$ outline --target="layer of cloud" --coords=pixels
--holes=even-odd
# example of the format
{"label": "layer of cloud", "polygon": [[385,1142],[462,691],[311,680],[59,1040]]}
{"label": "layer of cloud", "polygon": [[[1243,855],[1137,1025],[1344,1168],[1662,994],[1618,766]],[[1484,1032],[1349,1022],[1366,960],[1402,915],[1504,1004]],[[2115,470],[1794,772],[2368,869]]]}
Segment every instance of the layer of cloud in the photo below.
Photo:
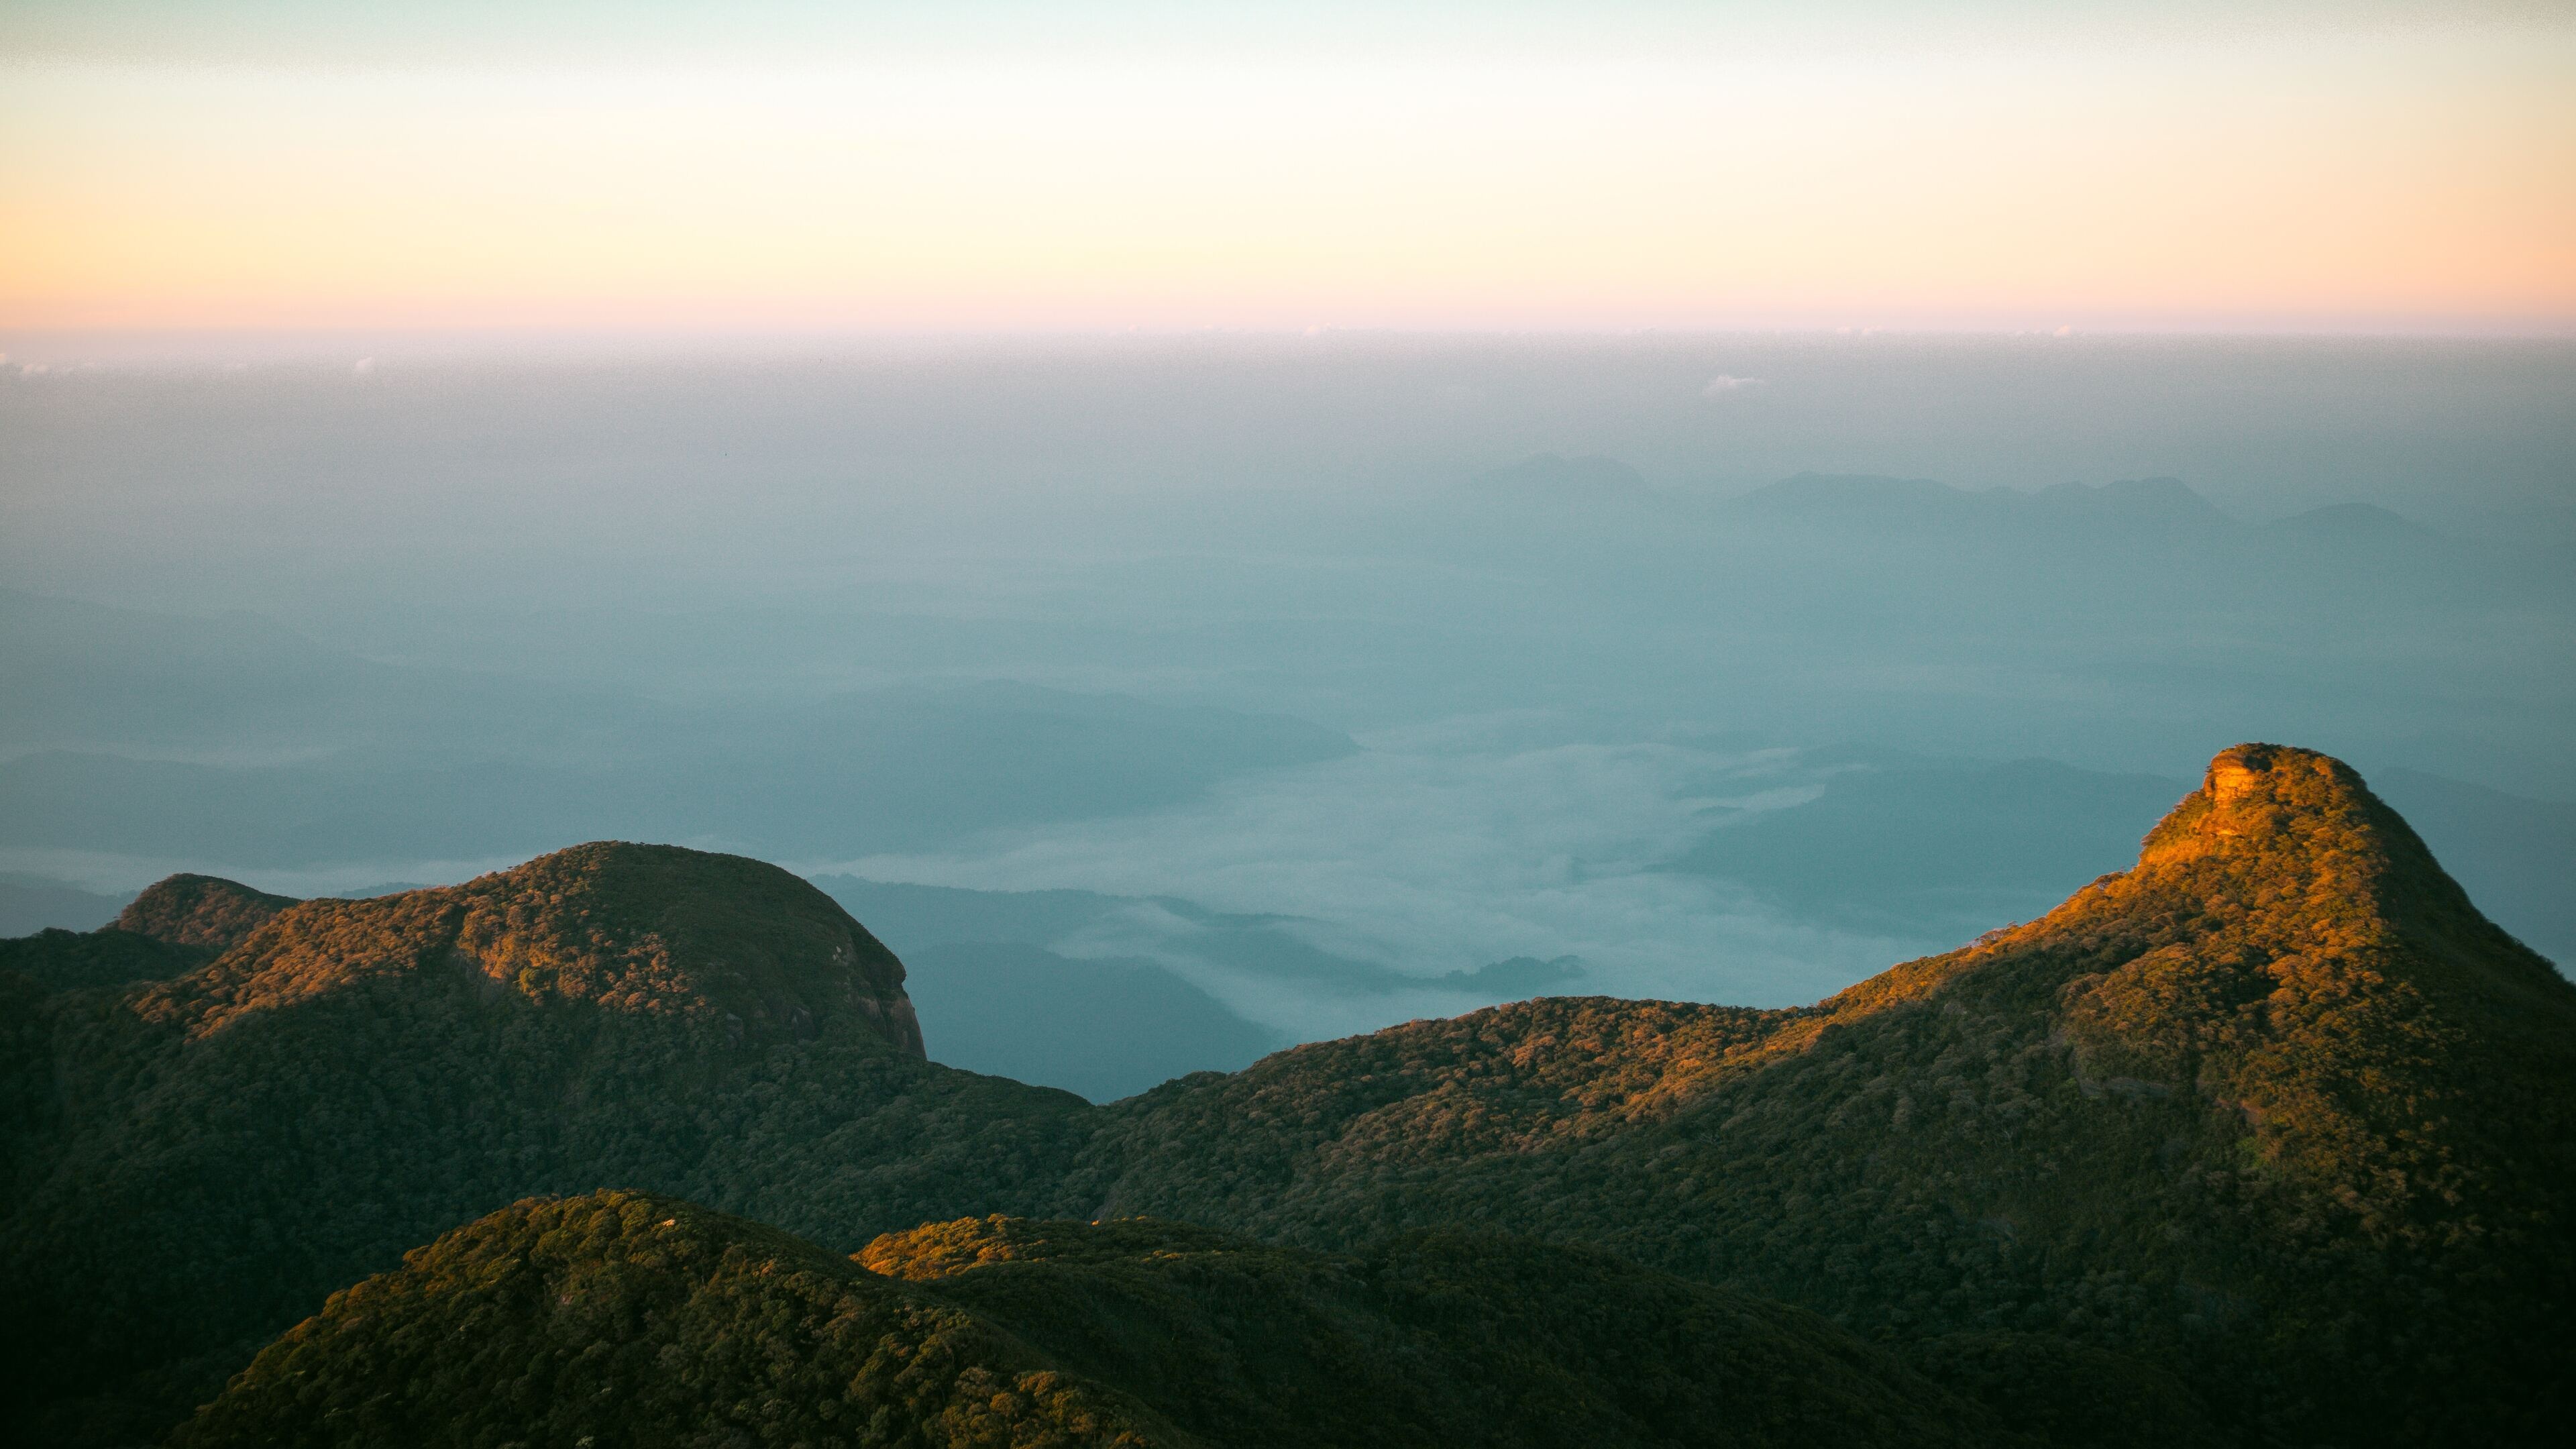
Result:
{"label": "layer of cloud", "polygon": [[1232,968],[1192,948],[1200,927],[1185,918],[1142,909],[1104,923],[1077,950],[1161,959],[1250,1017],[1304,1038],[1340,1034],[1476,1005],[1435,978],[1515,956],[1581,958],[1584,992],[1778,1006],[1811,1001],[1933,944],[1854,935],[1789,920],[1719,883],[1656,871],[1705,829],[1708,806],[1788,803],[1806,792],[1786,789],[1764,760],[1651,744],[1448,750],[1383,740],[1361,756],[1235,782],[1188,806],[1125,819],[1087,821],[997,834],[970,848],[937,854],[876,856],[820,867],[877,879],[999,890],[1071,887],[1129,896],[1174,895],[1220,911],[1286,915],[1277,928],[1334,957],[1386,965],[1421,983],[1418,989],[1366,993]]}

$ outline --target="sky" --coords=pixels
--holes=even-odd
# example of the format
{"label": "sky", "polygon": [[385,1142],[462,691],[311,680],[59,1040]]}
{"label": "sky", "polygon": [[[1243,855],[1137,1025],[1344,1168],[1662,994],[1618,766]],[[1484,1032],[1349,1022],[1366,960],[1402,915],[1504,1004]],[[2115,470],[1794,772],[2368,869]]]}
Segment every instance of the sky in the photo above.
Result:
{"label": "sky", "polygon": [[2576,332],[2576,7],[2554,4],[1801,4],[1040,6],[172,3],[168,0],[0,0],[0,334],[389,328],[620,332],[1777,328],[2543,333]]}

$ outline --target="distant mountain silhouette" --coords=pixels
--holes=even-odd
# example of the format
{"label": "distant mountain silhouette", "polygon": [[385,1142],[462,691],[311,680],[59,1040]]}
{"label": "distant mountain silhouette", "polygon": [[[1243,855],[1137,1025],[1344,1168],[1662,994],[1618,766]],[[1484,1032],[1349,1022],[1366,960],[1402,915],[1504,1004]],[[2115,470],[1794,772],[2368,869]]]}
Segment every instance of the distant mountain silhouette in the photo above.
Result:
{"label": "distant mountain silhouette", "polygon": [[2345,503],[2308,510],[2266,525],[2265,530],[2278,536],[2342,542],[2418,544],[2440,539],[2441,535],[2385,509],[2365,503]]}
{"label": "distant mountain silhouette", "polygon": [[2154,776],[2095,772],[2037,759],[1988,765],[1921,760],[1866,751],[1828,775],[1820,798],[1802,805],[1729,815],[1669,868],[1749,885],[1795,915],[1913,939],[1954,939],[1999,921],[2034,917],[2089,878],[2127,863],[2145,829],[2188,790],[2183,782]]}
{"label": "distant mountain silhouette", "polygon": [[1176,897],[1125,897],[1078,890],[988,891],[872,881],[837,873],[812,878],[902,956],[932,1055],[943,1063],[1079,1092],[1098,1102],[1124,1097],[1193,1071],[1238,1069],[1294,1039],[1250,1019],[1195,983],[1210,976],[1252,984],[1262,992],[1363,999],[1427,993],[1476,1005],[1563,990],[1584,975],[1578,960],[1519,957],[1426,977],[1327,952],[1299,936],[1295,918],[1218,912]]}
{"label": "distant mountain silhouette", "polygon": [[67,882],[30,874],[0,873],[0,938],[24,936],[48,929],[89,931],[113,919],[129,897],[104,894]]}
{"label": "distant mountain silhouette", "polygon": [[1564,993],[1554,990],[1581,979],[1584,974],[1579,958],[1567,956],[1544,960],[1524,955],[1486,964],[1471,971],[1462,969],[1445,973],[1439,983],[1459,989],[1503,993],[1523,997]]}
{"label": "distant mountain silhouette", "polygon": [[2453,874],[2475,883],[2480,906],[2491,918],[2567,971],[2576,971],[2576,871],[2576,804],[2531,799],[2417,770],[2394,768],[2373,773],[2378,793],[2401,811]]}
{"label": "distant mountain silhouette", "polygon": [[2213,532],[2241,526],[2177,478],[2153,478],[2092,485],[2068,482],[2029,492],[2005,488],[1970,490],[1931,480],[1806,473],[1757,489],[1723,505],[1730,514],[1779,522],[1829,523],[1843,527],[2007,525],[2118,526],[2132,537]]}
{"label": "distant mountain silhouette", "polygon": [[1525,504],[1568,506],[1581,505],[1631,508],[1660,503],[1663,497],[1632,467],[1618,459],[1597,455],[1570,457],[1543,452],[1477,476],[1470,485],[1477,494],[1488,499]]}

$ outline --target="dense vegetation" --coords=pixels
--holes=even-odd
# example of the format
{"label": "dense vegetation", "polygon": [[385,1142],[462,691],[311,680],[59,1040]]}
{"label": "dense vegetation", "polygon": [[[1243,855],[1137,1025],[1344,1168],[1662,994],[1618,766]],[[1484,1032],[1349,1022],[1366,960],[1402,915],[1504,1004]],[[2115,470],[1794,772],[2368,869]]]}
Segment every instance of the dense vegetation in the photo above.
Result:
{"label": "dense vegetation", "polygon": [[853,1264],[783,1234],[669,1199],[613,1193],[516,1205],[408,1255],[401,1270],[361,1282],[269,1348],[177,1437],[182,1446],[580,1444],[1122,1445],[1409,1446],[1956,1445],[1997,1442],[1996,1427],[1981,1411],[1810,1315],[1581,1251],[1444,1234],[1406,1236],[1360,1259],[1320,1257],[1172,1224],[958,1220],[876,1240]]}
{"label": "dense vegetation", "polygon": [[1996,1333],[2038,1334],[2182,1371],[2233,1421],[2294,1442],[2552,1433],[2576,1360],[2559,1308],[2576,1297],[2567,1206],[2576,1193],[2576,988],[2479,916],[2406,828],[2339,763],[2305,752],[2245,746],[2214,761],[2208,781],[2148,838],[2138,869],[2099,881],[2042,920],[1882,974],[1811,1010],[1763,1014],[1604,1001],[1543,1001],[1286,1052],[1234,1077],[1166,1088],[1105,1134],[1103,1211],[1161,1213],[1329,1247],[1435,1222],[1486,1224],[1609,1247],[1665,1269],[1779,1296],[1897,1345]]}
{"label": "dense vegetation", "polygon": [[971,1210],[1037,1204],[1071,1163],[1077,1097],[934,1067],[921,1059],[898,964],[827,898],[788,874],[755,862],[657,848],[589,846],[461,886],[364,901],[313,900],[280,913],[209,965],[136,987],[48,992],[20,975],[8,1006],[11,1208],[0,1224],[0,1329],[10,1410],[37,1416],[46,1436],[114,1439],[166,1425],[264,1340],[313,1310],[329,1290],[394,1264],[405,1249],[528,1194],[644,1183],[815,1233],[855,1235]]}
{"label": "dense vegetation", "polygon": [[116,929],[176,945],[225,950],[239,944],[263,924],[296,902],[291,898],[258,891],[222,878],[183,873],[165,878],[129,902],[112,924]]}
{"label": "dense vegetation", "polygon": [[184,874],[171,876],[137,896],[109,926],[88,933],[49,929],[25,938],[0,939],[0,973],[17,972],[42,989],[70,989],[167,980],[208,963],[295,901],[211,877]]}
{"label": "dense vegetation", "polygon": [[[1941,1420],[2067,1444],[2207,1438],[2290,1444],[2546,1440],[2566,1415],[2576,1359],[2560,1309],[2576,1297],[2576,987],[2481,918],[2406,827],[2335,761],[2252,745],[2225,753],[2124,874],[2102,878],[2052,913],[1792,1012],[1558,997],[1293,1050],[1229,1077],[1202,1073],[1110,1107],[923,1062],[894,959],[810,886],[755,862],[638,847],[583,847],[451,890],[286,908],[209,961],[139,984],[88,987],[0,971],[13,1197],[0,1234],[9,1401],[38,1435],[106,1442],[156,1432],[325,1297],[452,1227],[531,1195],[639,1187],[757,1218],[894,1272],[1100,1390],[1090,1422],[1243,1443],[1271,1393],[1256,1377],[1363,1301],[1375,1347],[1329,1371],[1443,1425],[1448,1381],[1532,1424],[1606,1402],[1635,1442],[1688,1441],[1652,1407],[1719,1389],[1663,1385],[1647,1324],[1765,1323],[1705,1352],[1737,1365],[1778,1349],[1856,1364],[1846,1333],[1947,1389]],[[870,1243],[933,1218],[1150,1216],[1245,1234],[1278,1250],[1159,1227],[955,1224]],[[517,1322],[493,1300],[474,1321],[536,1355],[562,1325]],[[1437,1336],[1426,1379],[1378,1333]],[[1185,1292],[1152,1275],[1203,1253],[1226,1254]],[[391,1372],[362,1334],[329,1373]],[[1314,1434],[1357,1443],[1366,1412],[1338,1429],[1319,1399]],[[281,1402],[276,1382],[198,1426]],[[1448,1236],[1462,1229],[1554,1244],[1500,1248]],[[475,1229],[500,1244],[535,1207]],[[425,1294],[430,1279],[396,1277],[367,1292]]]}

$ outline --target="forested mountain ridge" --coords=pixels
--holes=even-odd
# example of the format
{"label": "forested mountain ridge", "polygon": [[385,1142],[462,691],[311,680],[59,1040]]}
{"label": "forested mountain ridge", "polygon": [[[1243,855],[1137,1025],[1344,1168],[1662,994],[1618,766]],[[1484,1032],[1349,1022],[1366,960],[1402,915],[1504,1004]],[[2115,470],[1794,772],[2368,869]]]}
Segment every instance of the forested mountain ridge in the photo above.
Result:
{"label": "forested mountain ridge", "polygon": [[1069,1161],[1079,1098],[929,1065],[894,958],[821,892],[774,866],[671,848],[601,844],[572,849],[460,886],[357,901],[312,900],[279,911],[222,954],[122,932],[50,933],[20,943],[35,965],[118,941],[174,952],[173,970],[132,984],[54,987],[34,972],[4,972],[9,1119],[0,1152],[14,1189],[0,1222],[0,1297],[21,1307],[0,1323],[11,1404],[57,1438],[128,1436],[163,1426],[265,1339],[313,1310],[325,1292],[393,1263],[404,1249],[525,1195],[636,1182],[763,1214],[799,1231],[866,1233],[969,1210],[1034,1209]]}
{"label": "forested mountain ridge", "polygon": [[2542,1433],[2575,1356],[2556,1309],[2576,1287],[2566,1206],[2576,1186],[2576,987],[2480,916],[2404,825],[2342,764],[2305,751],[2242,745],[2213,760],[2205,782],[2148,837],[2136,869],[2100,880],[2042,919],[1883,973],[1809,1009],[1761,1013],[1602,1000],[1533,1002],[1286,1052],[1233,1077],[1176,1084],[1138,1101],[1096,1149],[1099,1213],[1153,1212],[1331,1248],[1430,1223],[1472,1222],[1609,1247],[1651,1264],[1810,1305],[1865,1333],[1933,1351],[1950,1335],[2010,1332],[2089,1344],[2187,1370],[2233,1419],[2300,1441]]}
{"label": "forested mountain ridge", "polygon": [[1403,1236],[1359,1257],[1326,1257],[1176,1224],[964,1219],[879,1238],[851,1262],[772,1230],[667,1198],[607,1193],[514,1205],[408,1255],[401,1269],[358,1283],[271,1347],[175,1437],[179,1446],[800,1443],[1195,1449],[1199,1446],[1848,1446],[2014,1444],[1989,1415],[1810,1314],[1571,1248],[1434,1233]]}
{"label": "forested mountain ridge", "polygon": [[116,929],[178,945],[229,950],[281,911],[298,903],[292,898],[261,892],[222,878],[183,873],[165,878],[136,896],[112,923]]}
{"label": "forested mountain ridge", "polygon": [[130,900],[114,920],[95,931],[43,930],[31,936],[0,941],[0,975],[15,972],[36,990],[108,986],[171,978],[206,964],[295,901],[218,878],[182,873],[165,879]]}
{"label": "forested mountain ridge", "polygon": [[273,913],[206,969],[154,989],[136,1009],[145,1016],[184,1018],[193,1034],[210,1033],[244,1011],[327,991],[367,976],[453,969],[481,992],[517,993],[537,1002],[718,1024],[734,1039],[814,1038],[831,1020],[847,1019],[916,1058],[924,1051],[898,960],[819,890],[765,863],[668,847],[602,843],[572,848],[460,886],[358,900],[316,899]]}
{"label": "forested mountain ridge", "polygon": [[2052,913],[1790,1012],[1592,998],[1546,999],[1290,1050],[1228,1077],[1201,1073],[1109,1107],[921,1061],[891,956],[810,886],[756,862],[646,846],[584,846],[451,890],[286,908],[210,963],[143,985],[67,990],[0,975],[9,999],[10,1207],[0,1226],[0,1297],[31,1306],[8,1327],[12,1397],[41,1436],[112,1443],[160,1430],[269,1338],[404,1250],[528,1195],[638,1186],[766,1220],[841,1252],[930,1219],[1160,1217],[1358,1260],[1423,1233],[1496,1230],[1811,1309],[2040,1443],[2113,1443],[2137,1424],[2221,1424],[2240,1443],[2543,1442],[2563,1419],[2572,1356],[2559,1309],[2576,1292],[2565,1203],[2576,1199],[2576,988],[2483,919],[2404,825],[2343,765],[2303,750],[2238,746],[2148,838],[2136,868],[2095,882]]}

